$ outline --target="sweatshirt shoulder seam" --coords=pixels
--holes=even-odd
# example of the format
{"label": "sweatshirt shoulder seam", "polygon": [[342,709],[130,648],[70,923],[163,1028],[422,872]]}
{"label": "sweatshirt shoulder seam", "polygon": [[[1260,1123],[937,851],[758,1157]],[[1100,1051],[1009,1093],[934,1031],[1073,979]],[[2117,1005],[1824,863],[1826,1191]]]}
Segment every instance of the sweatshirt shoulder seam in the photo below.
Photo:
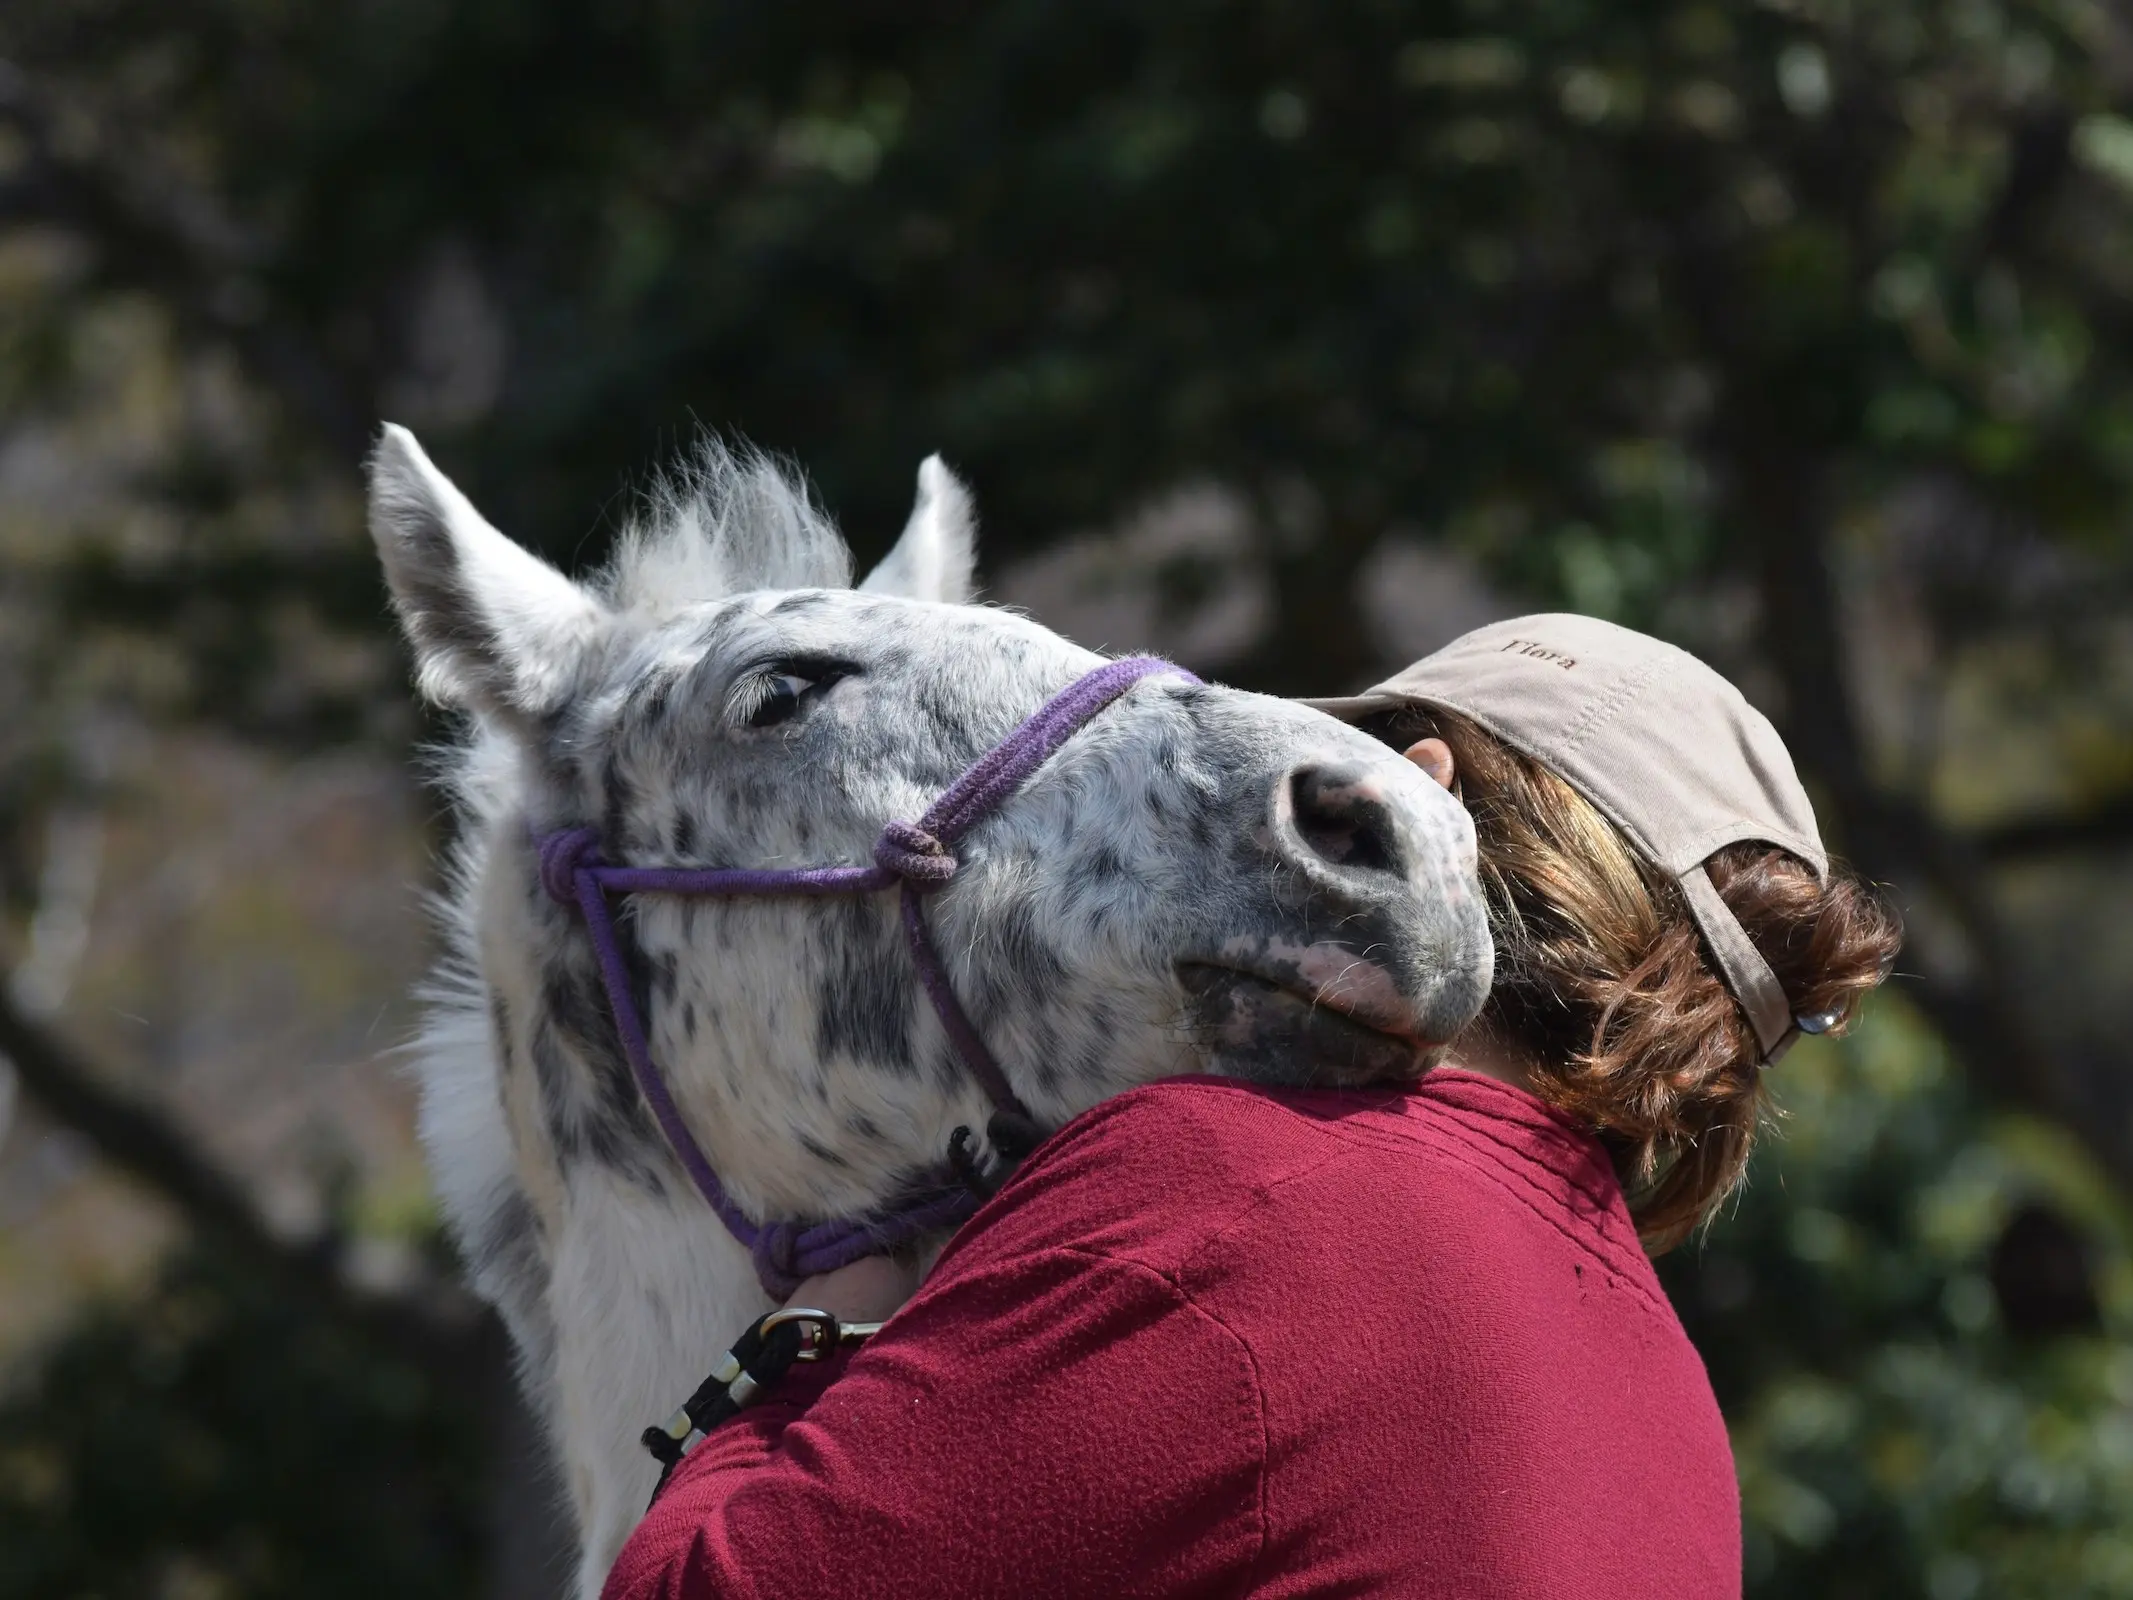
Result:
{"label": "sweatshirt shoulder seam", "polygon": [[1071,1244],[1048,1247],[1061,1253],[1131,1269],[1158,1281],[1178,1302],[1216,1328],[1235,1346],[1249,1375],[1257,1437],[1256,1498],[1257,1547],[1251,1559],[1254,1567],[1262,1563],[1271,1539],[1268,1509],[1268,1481],[1271,1453],[1265,1376],[1249,1339],[1220,1314],[1204,1304],[1174,1274],[1140,1260],[1088,1245]]}
{"label": "sweatshirt shoulder seam", "polygon": [[[1606,1272],[1655,1314],[1671,1310],[1639,1276],[1630,1257],[1615,1258],[1618,1242],[1604,1236],[1587,1237],[1535,1199],[1530,1180],[1512,1175],[1494,1151],[1478,1152],[1432,1129],[1415,1137],[1412,1141],[1487,1183]],[[1321,1158],[1262,1185],[1216,1226],[1211,1228],[1170,1268],[1148,1268],[1176,1283],[1179,1293],[1191,1297],[1183,1277],[1225,1239],[1261,1212],[1284,1186],[1315,1176],[1329,1166],[1386,1149],[1379,1141],[1334,1134]],[[1639,1250],[1633,1263],[1648,1266],[1648,1260]]]}

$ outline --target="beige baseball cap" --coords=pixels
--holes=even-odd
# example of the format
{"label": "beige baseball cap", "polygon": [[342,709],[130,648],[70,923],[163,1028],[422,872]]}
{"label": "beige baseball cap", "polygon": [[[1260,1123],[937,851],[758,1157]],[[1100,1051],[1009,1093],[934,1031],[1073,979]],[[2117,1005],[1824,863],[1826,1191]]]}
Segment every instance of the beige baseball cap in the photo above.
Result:
{"label": "beige baseball cap", "polygon": [[1642,857],[1677,878],[1715,962],[1752,1024],[1767,1063],[1783,1053],[1802,1028],[1773,971],[1715,890],[1703,863],[1723,846],[1752,839],[1782,847],[1826,875],[1827,860],[1810,803],[1775,727],[1723,676],[1684,650],[1612,623],[1576,614],[1536,614],[1478,628],[1361,695],[1303,702],[1349,722],[1414,703],[1457,711],[1560,776],[1613,822]]}

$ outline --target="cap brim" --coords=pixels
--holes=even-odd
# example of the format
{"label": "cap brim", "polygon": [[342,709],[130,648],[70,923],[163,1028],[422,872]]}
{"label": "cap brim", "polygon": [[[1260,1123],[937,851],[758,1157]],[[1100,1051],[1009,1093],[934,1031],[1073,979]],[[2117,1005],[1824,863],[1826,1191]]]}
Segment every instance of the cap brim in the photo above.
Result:
{"label": "cap brim", "polygon": [[1324,698],[1297,698],[1293,702],[1330,715],[1343,721],[1354,722],[1375,714],[1398,709],[1414,703],[1410,697],[1392,694],[1370,693],[1356,696]]}

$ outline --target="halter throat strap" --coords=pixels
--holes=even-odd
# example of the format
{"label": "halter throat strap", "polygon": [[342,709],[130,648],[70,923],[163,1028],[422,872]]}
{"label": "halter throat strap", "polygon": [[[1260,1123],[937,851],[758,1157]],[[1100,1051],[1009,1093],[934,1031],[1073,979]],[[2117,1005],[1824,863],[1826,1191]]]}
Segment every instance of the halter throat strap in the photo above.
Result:
{"label": "halter throat strap", "polygon": [[599,831],[588,826],[556,830],[537,839],[540,880],[552,898],[580,913],[590,937],[618,1039],[638,1087],[675,1155],[728,1231],[750,1251],[764,1291],[782,1301],[802,1280],[965,1220],[978,1202],[967,1186],[950,1184],[869,1216],[812,1223],[754,1221],[733,1201],[690,1130],[651,1054],[613,918],[611,895],[641,893],[716,896],[826,896],[900,890],[900,921],[923,987],[955,1051],[999,1114],[1028,1123],[1029,1113],[963,1009],[926,923],[924,897],[952,882],[960,866],[955,847],[979,824],[1001,808],[1066,740],[1143,678],[1162,673],[1197,683],[1195,676],[1158,657],[1136,657],[1105,663],[1051,698],[944,791],[917,822],[887,822],[874,844],[872,865],[788,869],[644,867],[608,863],[601,857]]}

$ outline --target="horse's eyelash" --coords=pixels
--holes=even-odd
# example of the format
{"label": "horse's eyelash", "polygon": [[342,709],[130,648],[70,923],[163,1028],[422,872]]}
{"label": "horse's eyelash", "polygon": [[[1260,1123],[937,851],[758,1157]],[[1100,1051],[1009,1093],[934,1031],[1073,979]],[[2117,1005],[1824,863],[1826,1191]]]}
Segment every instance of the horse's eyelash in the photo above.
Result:
{"label": "horse's eyelash", "polygon": [[730,687],[724,711],[725,722],[732,727],[745,727],[769,695],[771,679],[778,674],[774,668],[750,672],[737,679]]}
{"label": "horse's eyelash", "polygon": [[780,659],[748,670],[735,679],[728,692],[724,714],[729,727],[745,727],[768,697],[772,680],[782,676],[792,676],[806,680],[811,688],[820,687],[854,674],[857,669],[847,662],[809,659],[805,660]]}

